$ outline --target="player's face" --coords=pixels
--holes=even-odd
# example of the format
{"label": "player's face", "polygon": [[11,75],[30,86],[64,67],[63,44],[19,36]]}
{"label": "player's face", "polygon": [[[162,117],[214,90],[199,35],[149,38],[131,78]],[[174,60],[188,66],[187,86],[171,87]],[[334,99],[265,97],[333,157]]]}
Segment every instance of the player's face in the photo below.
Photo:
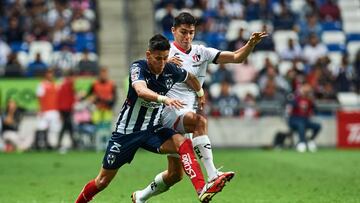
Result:
{"label": "player's face", "polygon": [[154,51],[149,51],[149,50],[146,52],[147,62],[152,73],[156,74],[160,74],[163,70],[168,59],[169,54],[169,50],[161,51],[158,50]]}
{"label": "player's face", "polygon": [[191,48],[191,44],[193,40],[195,33],[195,27],[194,25],[186,24],[181,24],[180,26],[172,28],[172,32],[176,43],[181,46],[181,48],[187,50]]}

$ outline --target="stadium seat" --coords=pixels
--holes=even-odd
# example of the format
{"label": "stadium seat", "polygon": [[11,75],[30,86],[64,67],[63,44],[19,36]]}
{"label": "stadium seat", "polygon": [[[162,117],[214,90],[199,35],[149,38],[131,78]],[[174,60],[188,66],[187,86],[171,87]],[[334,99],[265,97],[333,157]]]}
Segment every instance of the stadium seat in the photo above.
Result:
{"label": "stadium seat", "polygon": [[19,62],[23,67],[27,67],[29,63],[29,57],[28,53],[27,53],[24,51],[20,51],[18,52],[17,53],[17,57]]}
{"label": "stadium seat", "polygon": [[302,10],[304,5],[306,2],[303,0],[292,0],[291,3],[290,8],[291,6],[291,10],[295,13],[301,13]]}
{"label": "stadium seat", "polygon": [[288,61],[283,61],[279,64],[278,69],[280,74],[284,76],[286,75],[288,71],[292,68],[293,64],[292,62]]}
{"label": "stadium seat", "polygon": [[91,32],[86,32],[88,33],[76,33],[75,45],[75,49],[77,52],[81,52],[85,49],[86,49],[91,52],[96,52],[96,39],[95,34]]}
{"label": "stadium seat", "polygon": [[294,39],[295,42],[298,42],[298,36],[296,32],[295,31],[285,30],[279,30],[274,32],[273,37],[275,45],[275,49],[278,51],[280,51],[284,49],[287,45],[289,37],[290,38]]}
{"label": "stadium seat", "polygon": [[351,64],[354,61],[356,53],[360,50],[360,41],[351,41],[353,42],[349,42],[347,45],[347,52],[349,53],[349,57]]}
{"label": "stadium seat", "polygon": [[338,2],[339,8],[340,6],[341,11],[344,10],[352,9],[355,8],[359,8],[360,6],[360,1],[356,0],[339,0]]}
{"label": "stadium seat", "polygon": [[242,20],[231,20],[229,24],[228,29],[226,35],[226,39],[229,41],[235,40],[237,38],[238,34],[240,28],[244,28],[246,31],[248,28],[248,23],[246,21]]}
{"label": "stadium seat", "polygon": [[249,83],[245,84],[237,84],[233,86],[231,91],[239,98],[242,100],[244,99],[247,93],[249,93],[253,95],[254,97],[258,97],[258,96],[260,92],[258,85],[255,83]]}
{"label": "stadium seat", "polygon": [[31,43],[29,47],[29,61],[33,61],[34,60],[37,53],[40,53],[41,55],[42,60],[46,63],[49,64],[52,56],[53,48],[51,43],[47,41],[35,41]]}
{"label": "stadium seat", "polygon": [[[89,52],[88,55],[90,61],[97,61],[98,59],[98,55],[95,53]],[[74,58],[77,64],[79,61],[80,61],[83,55],[83,53],[79,52],[80,53],[75,53],[74,56]],[[54,54],[57,53],[59,52],[54,52]]]}
{"label": "stadium seat", "polygon": [[346,107],[355,107],[360,105],[360,95],[357,94],[353,92],[341,92],[337,93],[337,98],[341,106]]}
{"label": "stadium seat", "polygon": [[339,44],[326,44],[328,51],[333,52],[344,52],[345,50],[345,45]]}
{"label": "stadium seat", "polygon": [[221,88],[219,83],[216,83],[212,84],[209,88],[209,94],[210,94],[212,98],[218,98],[220,96]]}
{"label": "stadium seat", "polygon": [[347,37],[347,42],[354,41],[360,41],[360,33],[351,33],[347,34],[346,39]]}
{"label": "stadium seat", "polygon": [[341,15],[341,17],[344,22],[351,21],[359,21],[360,19],[360,8],[356,9],[354,9],[342,10]]}
{"label": "stadium seat", "polygon": [[254,21],[250,21],[248,25],[248,31],[252,33],[253,32],[257,32],[261,31],[264,24],[266,24],[268,29],[268,32],[271,33],[273,29],[273,25],[269,23],[267,23],[261,20],[252,20]]}
{"label": "stadium seat", "polygon": [[343,24],[343,28],[345,33],[360,33],[360,21],[344,21]]}
{"label": "stadium seat", "polygon": [[321,39],[323,43],[328,44],[345,44],[346,38],[345,34],[341,31],[326,31],[322,33]]}
{"label": "stadium seat", "polygon": [[330,63],[328,67],[331,72],[335,72],[336,69],[341,65],[342,57],[343,54],[340,52],[330,52],[329,51],[328,56],[330,60]]}
{"label": "stadium seat", "polygon": [[15,53],[21,51],[29,51],[29,48],[28,43],[22,41],[20,42],[13,42],[9,44],[10,47],[13,53],[14,51]]}
{"label": "stadium seat", "polygon": [[340,31],[342,30],[342,26],[341,22],[337,21],[334,22],[330,21],[328,22],[321,22],[321,26],[324,32],[325,31]]}
{"label": "stadium seat", "polygon": [[277,65],[279,61],[279,57],[277,53],[272,51],[256,51],[258,52],[254,52],[251,56],[250,54],[249,60],[250,58],[251,62],[255,66],[257,70],[261,70],[264,66],[266,57],[267,59],[268,57],[275,67]]}

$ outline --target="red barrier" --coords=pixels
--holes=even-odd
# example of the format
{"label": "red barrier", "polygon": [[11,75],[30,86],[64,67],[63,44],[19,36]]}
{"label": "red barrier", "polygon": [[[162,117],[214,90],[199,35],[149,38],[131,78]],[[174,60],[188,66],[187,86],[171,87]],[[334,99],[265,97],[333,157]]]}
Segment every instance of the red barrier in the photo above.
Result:
{"label": "red barrier", "polygon": [[360,111],[338,111],[337,114],[337,147],[340,148],[360,148]]}

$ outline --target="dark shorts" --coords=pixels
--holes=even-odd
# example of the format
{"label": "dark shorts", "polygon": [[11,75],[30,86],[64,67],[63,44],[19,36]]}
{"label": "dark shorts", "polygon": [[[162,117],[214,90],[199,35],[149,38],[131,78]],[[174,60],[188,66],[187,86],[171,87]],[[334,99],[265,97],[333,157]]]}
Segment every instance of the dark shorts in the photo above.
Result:
{"label": "dark shorts", "polygon": [[159,128],[155,130],[149,130],[141,131],[126,135],[114,132],[111,138],[108,143],[107,149],[103,159],[103,168],[108,169],[117,169],[126,163],[130,163],[134,157],[136,151],[140,148],[156,153],[160,153],[159,150],[161,145],[167,140],[177,133],[173,130],[168,128]]}

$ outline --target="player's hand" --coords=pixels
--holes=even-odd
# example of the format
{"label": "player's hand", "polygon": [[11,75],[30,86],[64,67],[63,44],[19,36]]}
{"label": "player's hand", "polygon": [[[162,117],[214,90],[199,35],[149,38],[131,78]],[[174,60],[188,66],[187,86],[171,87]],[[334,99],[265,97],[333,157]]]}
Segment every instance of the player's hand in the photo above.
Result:
{"label": "player's hand", "polygon": [[255,46],[257,44],[264,38],[268,36],[269,35],[265,32],[254,32],[253,34],[252,32],[250,39],[249,38],[249,43],[251,46]]}
{"label": "player's hand", "polygon": [[175,99],[169,98],[167,98],[164,102],[165,105],[175,107],[176,109],[180,109],[184,107],[185,103],[183,101]]}
{"label": "player's hand", "polygon": [[174,56],[170,58],[168,58],[168,62],[176,64],[179,68],[180,67],[182,66],[182,62],[183,62],[179,57],[175,56]]}
{"label": "player's hand", "polygon": [[205,104],[206,101],[204,100],[206,100],[205,97],[206,96],[204,96],[196,98],[198,99],[198,109],[201,111],[203,111]]}

